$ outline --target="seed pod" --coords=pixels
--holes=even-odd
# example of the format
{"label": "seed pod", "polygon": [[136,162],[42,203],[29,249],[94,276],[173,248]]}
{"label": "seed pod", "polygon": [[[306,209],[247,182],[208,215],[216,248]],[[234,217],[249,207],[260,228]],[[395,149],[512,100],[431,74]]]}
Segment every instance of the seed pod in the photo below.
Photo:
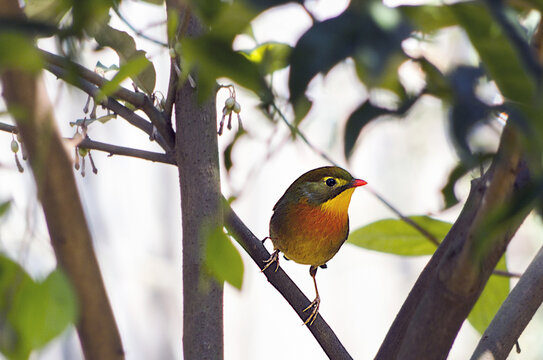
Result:
{"label": "seed pod", "polygon": [[235,99],[232,97],[230,97],[226,99],[225,103],[225,107],[229,109],[232,109],[235,105],[237,103]]}
{"label": "seed pod", "polygon": [[241,108],[240,104],[236,101],[234,105],[233,106],[233,111],[237,114],[239,114],[241,110]]}
{"label": "seed pod", "polygon": [[15,139],[12,139],[11,144],[11,149],[13,153],[17,153],[19,150],[19,145]]}
{"label": "seed pod", "polygon": [[89,150],[88,149],[79,147],[78,150],[79,154],[81,157],[85,157],[88,153]]}

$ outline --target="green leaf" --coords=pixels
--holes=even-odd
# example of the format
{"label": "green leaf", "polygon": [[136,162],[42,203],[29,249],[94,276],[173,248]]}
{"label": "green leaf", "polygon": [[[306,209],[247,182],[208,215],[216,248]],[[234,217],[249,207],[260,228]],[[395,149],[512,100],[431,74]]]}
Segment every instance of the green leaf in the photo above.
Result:
{"label": "green leaf", "polygon": [[204,228],[204,232],[206,243],[204,265],[205,270],[218,281],[222,282],[226,281],[238,289],[241,289],[243,278],[244,266],[241,256],[239,252],[226,235],[221,227],[217,227],[213,229]]}
{"label": "green leaf", "polygon": [[451,101],[453,95],[452,90],[446,78],[437,67],[425,58],[422,57],[416,60],[425,74],[426,79],[426,83],[425,92],[433,95],[445,101]]}
{"label": "green leaf", "polygon": [[136,49],[136,45],[134,40],[128,33],[112,28],[105,21],[96,25],[90,32],[100,46],[112,48],[118,55],[121,67],[125,64],[134,61],[138,63],[138,69],[144,62],[146,65],[143,70],[135,74],[131,74],[131,78],[138,87],[148,94],[153,94],[156,81],[156,74],[154,66],[146,57],[145,51]]}
{"label": "green leaf", "polygon": [[105,73],[111,71],[117,71],[121,68],[115,64],[113,64],[109,66],[104,65],[102,62],[98,61],[95,66],[96,69],[100,69],[101,71]]}
{"label": "green leaf", "polygon": [[167,29],[168,43],[171,44],[175,43],[176,40],[179,23],[179,12],[172,9],[168,9],[167,22]]}
{"label": "green leaf", "polygon": [[[373,223],[351,232],[347,241],[354,245],[368,249],[387,253],[405,256],[412,256],[429,255],[433,254],[437,246],[413,227],[400,219],[385,219]],[[442,241],[450,229],[452,224],[425,216],[410,216],[409,218],[435,237],[438,241]]]}
{"label": "green leaf", "polygon": [[0,217],[4,216],[7,212],[9,209],[11,205],[11,200],[7,200],[9,201],[0,202]]}
{"label": "green leaf", "polygon": [[275,42],[268,42],[257,46],[253,49],[240,52],[245,55],[251,61],[258,65],[262,74],[267,75],[284,68],[288,67],[288,58],[293,48],[287,44]]}
{"label": "green leaf", "polygon": [[[493,318],[508,295],[510,290],[510,282],[509,277],[497,275],[491,275],[481,295],[467,318],[471,325],[481,334],[486,330]],[[505,256],[503,256],[498,263],[496,267],[497,270],[507,271]]]}
{"label": "green leaf", "polygon": [[32,72],[36,72],[42,69],[44,63],[41,55],[30,39],[22,35],[16,33],[0,32],[0,72],[4,69],[13,69],[26,70]]}
{"label": "green leaf", "polygon": [[366,101],[350,115],[345,127],[344,140],[344,154],[348,160],[352,154],[355,145],[360,133],[369,122],[375,120],[380,117],[385,115],[394,116],[403,116],[418,100],[419,96],[410,97],[406,96],[396,109],[383,108],[372,104],[370,101]]}
{"label": "green leaf", "polygon": [[86,119],[77,119],[76,121],[68,123],[73,127],[74,126],[79,126],[83,125],[83,123],[87,126],[88,126],[96,121],[97,121],[103,124],[115,118],[116,118],[117,115],[113,113],[114,114],[104,115],[94,119],[84,118]]}
{"label": "green leaf", "polygon": [[204,101],[211,95],[216,86],[216,79],[220,77],[225,77],[229,78],[238,84],[246,88],[251,90],[261,98],[263,102],[268,103],[273,96],[260,72],[257,65],[238,52],[233,51],[230,43],[218,38],[209,35],[205,35],[197,38],[185,38],[182,40],[183,74],[187,78],[189,71],[198,70],[198,86],[199,88],[198,97],[200,101]]}
{"label": "green leaf", "polygon": [[466,30],[471,42],[479,54],[486,69],[490,75],[496,82],[503,95],[514,103],[521,104],[529,103],[533,100],[537,90],[537,81],[527,71],[518,53],[500,26],[494,21],[490,12],[482,3],[468,2],[448,6],[461,26]]}
{"label": "green leaf", "polygon": [[26,359],[32,350],[42,347],[48,342],[62,333],[68,325],[76,321],[76,300],[70,284],[63,274],[58,270],[53,271],[43,282],[36,282],[15,262],[0,254],[0,351],[9,359]]}
{"label": "green leaf", "polygon": [[100,89],[97,99],[100,100],[105,98],[111,95],[117,91],[120,86],[122,81],[126,80],[128,78],[136,79],[140,74],[148,68],[149,64],[149,60],[145,56],[141,55],[139,57],[135,57],[129,60],[122,65],[117,73],[110,81],[105,83]]}
{"label": "green leaf", "polygon": [[25,3],[24,10],[25,14],[29,19],[43,21],[54,25],[58,25],[62,19],[67,13],[71,6],[71,1],[61,0],[26,0]]}
{"label": "green leaf", "polygon": [[75,321],[76,317],[76,299],[68,280],[59,270],[55,270],[41,283],[35,283],[35,285],[28,288],[20,298],[18,303],[14,304],[13,311],[17,316],[14,320],[16,327],[30,350],[41,347],[54,338],[62,333],[67,326]]}
{"label": "green leaf", "polygon": [[200,15],[199,18],[204,20],[210,29],[209,36],[221,39],[227,43],[232,44],[235,36],[244,32],[250,27],[250,22],[258,13],[253,6],[249,6],[245,1],[233,1],[211,0],[190,0],[192,7]]}
{"label": "green leaf", "polygon": [[394,111],[375,106],[368,101],[366,101],[353,112],[349,117],[345,126],[344,147],[344,151],[346,158],[350,158],[356,142],[362,129],[371,121],[381,116],[393,114]]}
{"label": "green leaf", "polygon": [[458,21],[447,6],[434,6],[430,5],[416,6],[411,6],[407,5],[396,8],[408,18],[415,28],[425,33],[432,33],[443,28],[453,26],[458,24]]}
{"label": "green leaf", "polygon": [[398,62],[398,56],[402,57],[401,44],[402,40],[409,36],[410,31],[400,15],[396,10],[385,7],[381,4],[373,2],[365,7],[352,3],[348,9],[338,16],[324,21],[315,23],[298,41],[292,53],[290,60],[291,67],[289,81],[289,86],[291,102],[295,105],[304,93],[310,81],[319,73],[326,73],[340,61],[348,57],[354,57],[358,73],[362,76],[361,80],[375,87],[384,78],[389,85],[391,83],[386,74],[390,68],[389,64],[394,64]]}

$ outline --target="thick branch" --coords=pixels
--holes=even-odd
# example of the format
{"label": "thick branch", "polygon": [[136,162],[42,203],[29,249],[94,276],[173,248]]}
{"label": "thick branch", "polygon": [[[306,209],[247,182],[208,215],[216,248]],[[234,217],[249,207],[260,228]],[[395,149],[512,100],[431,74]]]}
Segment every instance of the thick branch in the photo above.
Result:
{"label": "thick branch", "polygon": [[504,302],[500,309],[483,335],[471,358],[473,360],[492,360],[506,359],[515,343],[535,313],[539,308],[543,301],[543,248],[540,250],[515,287]]}
{"label": "thick branch", "polygon": [[[268,259],[270,255],[261,242],[245,225],[239,218],[231,208],[225,209],[225,225],[228,230],[261,269],[265,266],[264,260]],[[264,273],[268,280],[281,294],[294,309],[302,321],[306,320],[308,314],[303,311],[311,302],[280,267],[275,271],[275,266],[270,266]],[[311,332],[326,354],[331,359],[353,359],[339,340],[336,335],[319,313],[316,319],[312,325],[307,327]]]}
{"label": "thick branch", "polygon": [[[14,118],[27,151],[48,227],[51,240],[59,265],[67,274],[73,284],[79,304],[80,311],[77,329],[86,359],[124,359],[124,354],[120,337],[106,293],[92,245],[92,240],[80,200],[71,166],[71,160],[66,153],[53,116],[53,108],[48,98],[42,78],[37,74],[31,74],[16,70],[6,70],[2,74],[3,95],[8,106],[21,109]],[[0,16],[10,16],[14,18],[24,18],[17,0],[0,0]]]}
{"label": "thick branch", "polygon": [[505,206],[513,195],[526,188],[528,181],[526,165],[519,161],[519,142],[508,132],[517,130],[508,124],[502,137],[500,150],[486,174],[475,182],[462,212],[450,231],[420,276],[395,320],[377,355],[376,359],[419,359],[423,358],[440,359],[446,357],[460,327],[475,303],[495,266],[518,227],[530,209],[523,209],[515,218],[503,225],[503,231],[480,238],[481,227],[486,225],[484,220],[491,217],[496,206]]}

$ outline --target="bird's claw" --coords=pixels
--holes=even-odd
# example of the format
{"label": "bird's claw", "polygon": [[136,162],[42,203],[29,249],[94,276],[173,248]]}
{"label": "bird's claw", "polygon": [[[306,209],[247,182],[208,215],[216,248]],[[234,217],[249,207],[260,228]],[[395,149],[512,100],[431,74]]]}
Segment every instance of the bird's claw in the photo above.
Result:
{"label": "bird's claw", "polygon": [[261,272],[264,272],[269,266],[275,262],[276,264],[275,273],[278,269],[279,265],[279,250],[275,250],[267,260],[263,260],[266,265],[262,268]]}
{"label": "bird's claw", "polygon": [[317,317],[319,309],[320,303],[320,297],[317,296],[303,311],[304,312],[312,308],[314,308],[313,309],[309,316],[304,323],[304,325],[306,325],[311,326]]}

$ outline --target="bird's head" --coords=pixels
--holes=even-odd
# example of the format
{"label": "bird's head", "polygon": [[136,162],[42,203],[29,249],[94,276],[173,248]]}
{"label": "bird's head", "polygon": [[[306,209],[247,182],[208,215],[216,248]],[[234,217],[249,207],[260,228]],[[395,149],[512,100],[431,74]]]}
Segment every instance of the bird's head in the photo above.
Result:
{"label": "bird's head", "polygon": [[274,209],[282,205],[300,203],[306,203],[310,205],[322,207],[325,211],[342,212],[347,210],[354,188],[368,184],[364,180],[356,179],[348,172],[342,168],[331,166],[326,166],[312,170],[300,176],[287,190]]}

